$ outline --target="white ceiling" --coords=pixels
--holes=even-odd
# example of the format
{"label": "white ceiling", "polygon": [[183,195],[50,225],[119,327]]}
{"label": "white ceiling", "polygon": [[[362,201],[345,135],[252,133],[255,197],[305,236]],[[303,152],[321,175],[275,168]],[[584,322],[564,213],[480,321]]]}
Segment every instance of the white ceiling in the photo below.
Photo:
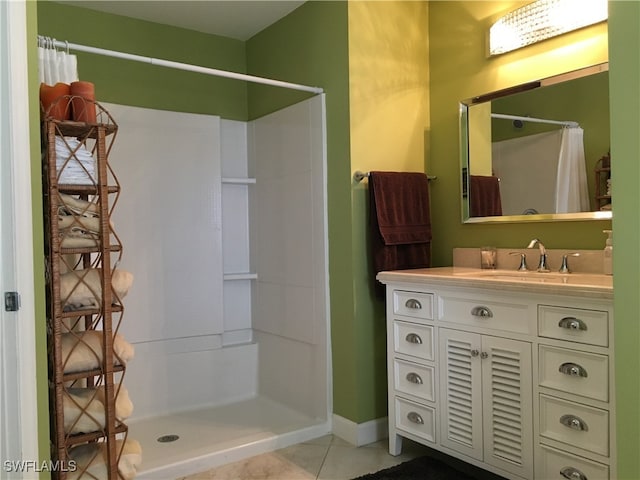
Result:
{"label": "white ceiling", "polygon": [[302,4],[304,0],[228,0],[224,1],[210,0],[113,0],[109,1],[97,0],[68,0],[59,2],[90,9],[193,30],[242,40],[246,40],[288,14]]}

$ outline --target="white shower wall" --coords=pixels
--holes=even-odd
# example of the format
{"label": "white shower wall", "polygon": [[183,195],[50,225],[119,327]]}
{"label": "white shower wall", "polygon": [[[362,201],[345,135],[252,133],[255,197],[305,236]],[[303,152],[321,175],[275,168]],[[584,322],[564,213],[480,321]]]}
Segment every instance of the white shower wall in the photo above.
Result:
{"label": "white shower wall", "polygon": [[251,240],[252,261],[258,275],[253,327],[259,346],[259,392],[317,418],[323,418],[327,413],[327,322],[326,226],[324,195],[325,188],[324,157],[324,109],[321,95],[252,122],[250,126],[250,164],[257,177],[251,220],[254,230]]}
{"label": "white shower wall", "polygon": [[326,419],[329,410],[325,187],[324,182],[324,114],[322,97],[317,97],[249,123],[220,119],[210,116],[159,111],[105,104],[120,127],[111,157],[113,168],[122,184],[122,193],[113,215],[114,226],[126,250],[121,267],[134,273],[134,285],[125,300],[125,314],[121,331],[136,348],[136,356],[130,363],[124,380],[134,404],[134,420],[207,406],[227,404],[262,394],[314,418]]}

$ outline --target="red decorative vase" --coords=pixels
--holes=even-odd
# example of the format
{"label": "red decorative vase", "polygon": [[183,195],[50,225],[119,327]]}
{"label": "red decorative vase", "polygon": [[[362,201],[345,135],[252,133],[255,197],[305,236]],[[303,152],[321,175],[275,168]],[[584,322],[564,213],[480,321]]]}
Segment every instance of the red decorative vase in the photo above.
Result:
{"label": "red decorative vase", "polygon": [[70,89],[71,98],[73,109],[73,120],[78,122],[95,123],[96,121],[96,111],[94,102],[95,98],[95,89],[93,83],[84,81],[71,82]]}
{"label": "red decorative vase", "polygon": [[52,118],[63,121],[71,118],[71,110],[69,107],[69,98],[59,98],[61,97],[70,95],[70,85],[63,83],[57,83],[53,86],[42,83],[40,86],[40,100],[42,107],[44,118]]}

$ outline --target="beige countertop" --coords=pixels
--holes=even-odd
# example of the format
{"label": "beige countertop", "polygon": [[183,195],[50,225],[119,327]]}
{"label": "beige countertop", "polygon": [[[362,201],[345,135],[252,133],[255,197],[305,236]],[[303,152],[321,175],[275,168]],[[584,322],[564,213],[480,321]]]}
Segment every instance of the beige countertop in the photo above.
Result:
{"label": "beige countertop", "polygon": [[613,276],[597,273],[577,273],[561,274],[557,272],[541,273],[533,271],[521,272],[514,270],[499,269],[495,270],[483,270],[478,268],[460,267],[439,267],[431,268],[380,272],[376,278],[382,283],[407,282],[415,284],[430,284],[436,286],[446,286],[486,288],[535,293],[560,294],[605,299],[613,299]]}

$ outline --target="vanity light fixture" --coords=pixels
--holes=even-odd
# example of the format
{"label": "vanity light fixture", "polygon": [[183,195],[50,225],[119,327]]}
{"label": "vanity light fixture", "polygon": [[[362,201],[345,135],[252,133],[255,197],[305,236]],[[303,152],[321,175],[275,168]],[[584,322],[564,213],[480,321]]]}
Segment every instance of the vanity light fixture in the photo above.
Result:
{"label": "vanity light fixture", "polygon": [[607,0],[537,0],[505,15],[492,25],[489,34],[489,55],[498,55],[581,28],[607,20],[608,16]]}

